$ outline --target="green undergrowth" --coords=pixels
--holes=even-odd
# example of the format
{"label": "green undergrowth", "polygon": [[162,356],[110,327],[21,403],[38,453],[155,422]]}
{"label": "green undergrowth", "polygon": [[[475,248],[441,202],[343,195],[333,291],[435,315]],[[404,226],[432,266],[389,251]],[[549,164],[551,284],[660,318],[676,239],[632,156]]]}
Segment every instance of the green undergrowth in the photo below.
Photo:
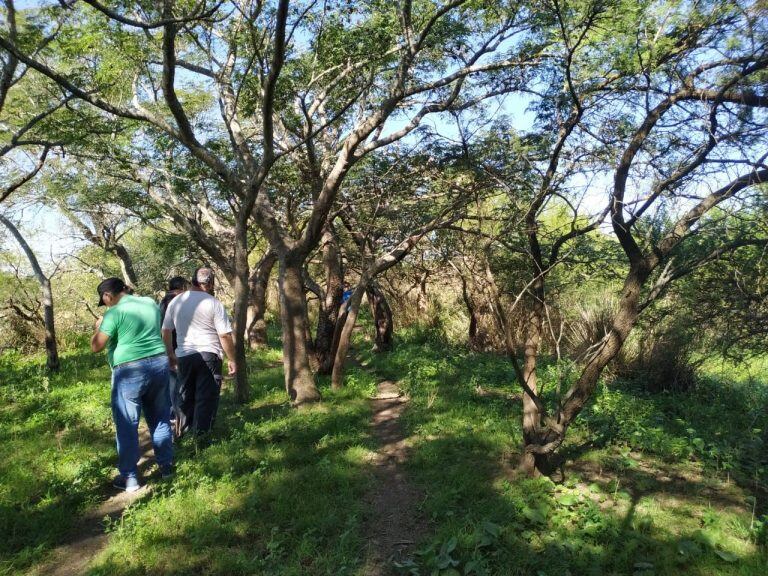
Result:
{"label": "green undergrowth", "polygon": [[[381,377],[398,378],[412,399],[405,419],[414,449],[407,469],[424,494],[422,513],[431,527],[413,556],[399,563],[399,572],[412,575],[501,574],[519,575],[686,574],[765,574],[767,569],[765,517],[760,516],[762,492],[753,480],[761,475],[766,456],[763,432],[766,414],[768,378],[733,382],[707,377],[690,394],[645,395],[638,383],[601,386],[593,403],[572,430],[565,452],[570,459],[556,475],[557,484],[548,478],[533,480],[519,478],[513,469],[520,444],[521,404],[511,368],[502,357],[470,352],[427,331],[406,332],[395,351],[385,356],[369,356],[370,367]],[[540,385],[553,391],[558,370],[543,366]],[[733,481],[737,470],[741,485]]]}
{"label": "green undergrowth", "polygon": [[150,497],[140,501],[113,527],[110,545],[89,573],[94,575],[171,574],[354,574],[362,561],[364,499],[370,480],[368,467],[372,445],[368,434],[369,408],[366,394],[374,387],[371,376],[351,370],[353,384],[340,392],[334,392],[321,382],[324,401],[319,407],[295,411],[287,403],[278,351],[272,349],[251,359],[251,402],[244,406],[233,405],[230,394],[224,394],[215,434],[202,444],[186,438],[177,449],[178,466],[176,476],[171,483],[159,485]]}
{"label": "green undergrowth", "polygon": [[28,358],[11,354],[0,355],[0,535],[0,574],[20,571],[41,557],[46,550],[66,536],[80,513],[90,504],[102,498],[112,469],[114,446],[109,400],[110,394],[110,372],[103,359],[80,348],[61,355],[62,372],[49,376],[44,369],[44,355]]}
{"label": "green undergrowth", "polygon": [[[768,519],[764,514],[766,379],[762,373],[728,379],[713,371],[686,394],[645,394],[640,382],[605,385],[569,432],[565,463],[554,479],[520,479],[513,470],[520,443],[520,397],[509,362],[500,356],[470,352],[425,329],[402,331],[391,353],[373,354],[365,327],[354,336],[355,363],[348,366],[345,389],[332,392],[326,377],[318,380],[325,401],[317,407],[296,411],[287,405],[278,345],[250,356],[251,401],[241,407],[233,403],[231,390],[225,390],[214,435],[198,442],[186,437],[177,447],[178,474],[168,483],[149,477],[153,489],[130,506],[119,520],[107,523],[110,543],[91,566],[90,575],[196,574],[365,575],[367,527],[387,520],[371,517],[368,495],[374,481],[369,399],[378,380],[396,380],[411,400],[401,419],[411,447],[405,471],[422,495],[412,515],[423,519],[423,531],[409,556],[392,565],[396,572],[413,576],[498,575],[761,575],[767,572]],[[81,350],[65,355],[63,373],[47,380],[37,367],[41,359],[1,358],[2,389],[2,534],[2,573],[22,573],[45,557],[45,552],[66,536],[78,514],[105,497],[114,459],[108,401],[109,373],[101,358]],[[558,369],[545,365],[540,374],[545,389],[554,390]]]}

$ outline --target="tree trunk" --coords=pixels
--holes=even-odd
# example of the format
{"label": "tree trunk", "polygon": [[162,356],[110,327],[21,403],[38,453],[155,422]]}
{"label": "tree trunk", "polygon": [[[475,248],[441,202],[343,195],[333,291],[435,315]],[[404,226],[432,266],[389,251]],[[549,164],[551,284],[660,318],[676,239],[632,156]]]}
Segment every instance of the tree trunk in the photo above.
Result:
{"label": "tree trunk", "polygon": [[632,267],[625,281],[619,308],[612,322],[612,329],[602,341],[594,354],[587,362],[579,378],[566,394],[556,415],[531,438],[526,438],[524,457],[528,462],[534,461],[536,470],[547,474],[556,451],[564,441],[567,429],[584,407],[594,391],[601,373],[608,363],[615,358],[635,325],[639,314],[639,299],[642,286],[650,274],[650,269],[643,263]]}
{"label": "tree trunk", "polygon": [[55,330],[53,296],[50,282],[48,278],[44,278],[43,282],[41,282],[41,286],[43,299],[43,312],[45,331],[45,344],[47,359],[47,368],[52,372],[58,371],[60,367],[60,363],[58,355],[56,336]]}
{"label": "tree trunk", "polygon": [[[533,306],[527,322],[527,334],[524,351],[523,378],[532,392],[537,395],[537,375],[536,371],[538,354],[542,336],[544,313],[544,280],[540,275],[531,288],[534,296]],[[541,415],[538,408],[529,394],[524,392],[522,396],[523,412],[522,419],[523,441],[523,450],[519,465],[520,471],[529,476],[534,476],[545,472],[542,467],[545,456],[538,456],[527,449],[529,445],[540,442],[541,432]]]}
{"label": "tree trunk", "polygon": [[423,275],[419,281],[419,290],[417,294],[417,301],[416,303],[418,312],[423,313],[427,312],[428,304],[427,285],[427,281],[429,276],[429,272],[425,271]]}
{"label": "tree trunk", "polygon": [[280,257],[279,270],[279,283],[281,318],[283,341],[283,359],[286,390],[293,405],[298,406],[319,401],[320,395],[314,381],[310,367],[307,349],[306,301],[302,276],[302,263],[293,261],[290,255]]}
{"label": "tree trunk", "polygon": [[138,285],[138,279],[129,253],[123,245],[119,244],[115,244],[109,251],[115,254],[115,256],[119,259],[123,278],[126,284],[135,290]]}
{"label": "tree trunk", "polygon": [[333,389],[339,389],[343,386],[344,367],[351,340],[351,335],[355,325],[363,295],[365,292],[366,281],[361,278],[361,283],[357,285],[349,300],[348,311],[344,324],[341,330],[334,359],[331,382]]}
{"label": "tree trunk", "polygon": [[323,260],[326,279],[325,298],[319,303],[317,327],[314,348],[314,352],[320,374],[330,374],[333,366],[334,350],[334,336],[339,318],[339,314],[343,292],[343,271],[341,258],[333,232],[328,226],[323,235]]}
{"label": "tree trunk", "polygon": [[245,403],[249,397],[246,351],[246,334],[249,297],[250,293],[247,236],[246,230],[238,224],[238,228],[235,235],[234,265],[235,273],[233,280],[234,296],[233,327],[235,354],[235,362],[237,366],[237,371],[235,377],[235,390],[236,402]]}
{"label": "tree trunk", "polygon": [[249,280],[249,291],[250,297],[247,318],[247,333],[250,349],[256,349],[265,347],[267,343],[267,332],[264,317],[266,310],[266,302],[270,276],[277,258],[274,252],[268,251],[258,264]]}
{"label": "tree trunk", "polygon": [[374,321],[375,329],[375,346],[374,350],[378,352],[391,351],[393,344],[392,336],[393,330],[392,312],[384,294],[375,282],[371,282],[366,289],[366,293]]}
{"label": "tree trunk", "polygon": [[578,380],[567,393],[560,415],[566,425],[570,424],[580,412],[594,391],[599,377],[608,363],[616,357],[637,321],[639,314],[639,300],[642,286],[650,274],[651,270],[642,266],[633,266],[625,282],[617,314],[614,317],[611,330],[593,356],[589,359]]}
{"label": "tree trunk", "polygon": [[468,284],[463,275],[460,275],[462,286],[462,297],[468,312],[469,317],[468,340],[470,347],[477,347],[477,334],[478,322],[476,310],[469,293]]}
{"label": "tree trunk", "polygon": [[0,213],[0,220],[12,234],[19,244],[27,257],[34,274],[41,288],[43,308],[43,316],[45,331],[45,344],[47,359],[46,363],[48,370],[53,372],[58,371],[60,367],[55,330],[53,297],[49,278],[45,276],[33,251],[16,226]]}

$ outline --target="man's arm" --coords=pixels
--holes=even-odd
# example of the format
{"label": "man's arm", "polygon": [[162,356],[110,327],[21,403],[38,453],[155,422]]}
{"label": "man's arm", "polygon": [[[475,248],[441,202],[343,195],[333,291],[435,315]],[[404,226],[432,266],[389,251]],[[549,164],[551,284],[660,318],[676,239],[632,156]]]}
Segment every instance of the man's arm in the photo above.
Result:
{"label": "man's arm", "polygon": [[173,330],[163,328],[161,331],[162,338],[165,346],[167,355],[169,359],[169,366],[171,370],[176,371],[177,369],[177,358],[174,351],[173,346]]}
{"label": "man's arm", "polygon": [[106,347],[109,337],[108,335],[103,332],[102,333],[99,329],[103,318],[98,318],[94,324],[94,333],[91,340],[91,348],[93,352],[97,353],[102,351]]}
{"label": "man's arm", "polygon": [[224,334],[219,334],[219,339],[227,357],[228,371],[228,375],[233,376],[237,371],[237,366],[235,360],[234,340],[231,332]]}

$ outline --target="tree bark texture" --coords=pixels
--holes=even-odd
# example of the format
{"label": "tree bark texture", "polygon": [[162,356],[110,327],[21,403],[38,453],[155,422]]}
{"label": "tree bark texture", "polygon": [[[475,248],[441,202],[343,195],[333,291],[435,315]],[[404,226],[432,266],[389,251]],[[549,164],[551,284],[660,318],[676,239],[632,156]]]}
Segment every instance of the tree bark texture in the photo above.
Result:
{"label": "tree bark texture", "polygon": [[249,393],[248,376],[246,354],[246,334],[249,299],[250,294],[247,235],[243,229],[242,233],[236,234],[234,263],[235,273],[233,286],[234,294],[233,329],[235,353],[235,361],[237,368],[235,376],[235,394],[237,402],[242,403],[248,401]]}
{"label": "tree bark texture", "polygon": [[47,369],[53,372],[59,371],[60,363],[58,354],[55,327],[53,295],[50,282],[48,278],[44,278],[41,284],[41,288],[43,299],[43,311],[45,330],[45,343],[47,363]]}
{"label": "tree bark texture", "polygon": [[113,253],[119,260],[124,281],[129,286],[136,289],[138,285],[138,278],[133,263],[132,259],[128,251],[122,244],[117,243],[107,249],[108,251]]}
{"label": "tree bark texture", "polygon": [[355,325],[363,295],[366,290],[366,284],[363,280],[354,290],[348,302],[348,310],[344,324],[341,330],[335,355],[333,366],[331,382],[332,388],[337,389],[341,388],[343,384],[345,361],[349,349],[352,333]]}
{"label": "tree bark texture", "polygon": [[477,315],[476,308],[469,293],[468,284],[466,278],[462,275],[459,276],[462,284],[462,297],[469,316],[468,337],[468,341],[471,347],[477,347],[478,320]]}
{"label": "tree bark texture", "polygon": [[249,280],[249,303],[247,317],[247,332],[248,342],[251,349],[256,349],[265,347],[267,343],[267,327],[264,318],[266,310],[267,295],[271,273],[277,258],[273,251],[269,251],[260,261]]}
{"label": "tree bark texture", "polygon": [[49,278],[45,276],[33,251],[16,226],[0,213],[0,220],[12,234],[19,244],[26,255],[35,276],[40,286],[41,290],[43,309],[43,317],[45,332],[46,364],[49,371],[54,372],[59,370],[60,366],[56,339],[53,297]]}
{"label": "tree bark texture", "polygon": [[378,285],[374,282],[371,282],[366,289],[366,293],[374,321],[375,331],[375,346],[374,351],[379,352],[390,351],[393,346],[393,325],[392,312],[385,296]]}
{"label": "tree bark texture", "polygon": [[310,367],[307,347],[306,304],[301,263],[292,262],[287,256],[280,257],[278,282],[280,295],[281,321],[283,340],[283,362],[286,389],[293,405],[298,406],[319,401],[320,395],[315,384]]}
{"label": "tree bark texture", "polygon": [[[529,388],[534,394],[538,394],[537,383],[537,360],[542,337],[544,317],[544,307],[543,303],[544,291],[544,279],[540,276],[531,288],[534,295],[534,299],[527,323],[527,334],[524,349],[523,377]],[[545,458],[527,450],[528,445],[540,443],[541,427],[541,413],[529,394],[524,392],[522,396],[523,411],[522,418],[523,440],[523,451],[519,466],[521,471],[527,475],[534,476],[543,471],[541,467]]]}
{"label": "tree bark texture", "polygon": [[333,366],[334,352],[334,337],[339,316],[343,292],[343,267],[335,236],[328,226],[323,235],[323,267],[325,272],[326,282],[324,299],[320,301],[314,345],[314,352],[319,374],[330,374]]}
{"label": "tree bark texture", "polygon": [[418,312],[422,314],[426,312],[428,307],[427,281],[429,276],[429,272],[425,271],[419,281],[419,289],[417,293],[417,297],[416,304]]}
{"label": "tree bark texture", "polygon": [[555,417],[549,418],[532,436],[525,436],[524,454],[521,463],[521,470],[531,473],[533,469],[526,467],[532,464],[537,472],[550,473],[554,454],[564,440],[567,429],[584,407],[594,391],[601,373],[608,363],[616,357],[631,331],[637,322],[641,289],[651,270],[644,262],[632,267],[625,281],[619,308],[613,319],[611,330],[601,342],[582,370],[581,375],[565,396]]}

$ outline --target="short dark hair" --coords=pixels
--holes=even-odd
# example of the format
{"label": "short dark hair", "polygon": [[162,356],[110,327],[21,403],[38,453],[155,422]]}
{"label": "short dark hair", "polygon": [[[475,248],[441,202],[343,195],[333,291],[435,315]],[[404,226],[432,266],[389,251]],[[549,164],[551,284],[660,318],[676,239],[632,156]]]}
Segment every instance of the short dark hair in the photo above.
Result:
{"label": "short dark hair", "polygon": [[185,290],[188,285],[187,279],[181,276],[177,276],[170,279],[168,283],[168,291],[181,290]]}
{"label": "short dark hair", "polygon": [[204,285],[209,285],[213,284],[215,276],[214,272],[211,268],[207,267],[198,267],[194,272],[191,280],[193,285],[197,287]]}
{"label": "short dark hair", "polygon": [[104,280],[98,285],[97,290],[99,297],[98,306],[102,306],[105,304],[103,300],[103,294],[107,292],[115,295],[126,291],[126,285],[122,279],[115,277],[111,277]]}

